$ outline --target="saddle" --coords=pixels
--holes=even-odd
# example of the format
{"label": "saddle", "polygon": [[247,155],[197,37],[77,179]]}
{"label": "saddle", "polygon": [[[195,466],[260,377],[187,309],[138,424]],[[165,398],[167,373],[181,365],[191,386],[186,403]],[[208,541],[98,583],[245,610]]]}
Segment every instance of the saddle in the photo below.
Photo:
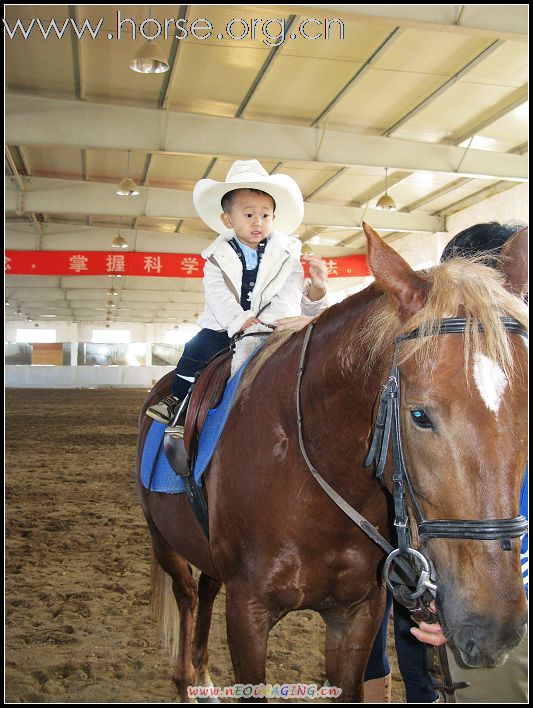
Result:
{"label": "saddle", "polygon": [[199,437],[210,409],[215,408],[221,401],[229,377],[230,379],[232,350],[218,355],[210,361],[194,383],[190,392],[188,406],[181,412],[175,427],[175,432],[171,429],[167,429],[164,436],[164,451],[170,465],[177,474],[187,478],[191,473],[196,457]]}

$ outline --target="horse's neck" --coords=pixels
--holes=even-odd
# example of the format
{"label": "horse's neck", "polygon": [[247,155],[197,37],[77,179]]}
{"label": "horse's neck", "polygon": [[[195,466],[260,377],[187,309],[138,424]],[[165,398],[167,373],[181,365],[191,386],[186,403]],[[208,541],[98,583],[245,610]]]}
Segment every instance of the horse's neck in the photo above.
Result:
{"label": "horse's neck", "polygon": [[[373,406],[378,395],[386,364],[363,375],[363,363],[368,356],[361,346],[347,356],[343,349],[349,342],[358,341],[358,332],[362,330],[369,309],[378,296],[375,290],[368,289],[340,304],[335,312],[331,312],[327,320],[317,323],[311,342],[303,376],[301,393],[302,411],[306,428],[305,432],[314,456],[328,463],[328,468],[335,469],[335,474],[340,482],[346,477],[346,487],[352,487],[354,469],[364,458],[371,431]],[[373,485],[369,474],[368,484]]]}
{"label": "horse's neck", "polygon": [[[313,370],[312,376],[321,380],[321,385],[325,393],[331,393],[354,386],[356,397],[360,394],[367,396],[374,388],[377,390],[388,362],[377,362],[373,370],[368,370],[366,364],[368,357],[368,338],[362,338],[361,334],[364,329],[370,312],[381,294],[375,286],[371,286],[331,308],[328,318],[320,319],[317,323],[313,337],[314,357],[310,357]],[[364,382],[364,390],[360,390]]]}

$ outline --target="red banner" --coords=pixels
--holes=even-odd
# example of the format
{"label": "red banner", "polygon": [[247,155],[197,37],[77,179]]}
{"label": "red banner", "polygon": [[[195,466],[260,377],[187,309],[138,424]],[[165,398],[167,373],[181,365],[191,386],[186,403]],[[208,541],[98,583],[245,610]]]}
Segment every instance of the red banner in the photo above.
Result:
{"label": "red banner", "polygon": [[[134,252],[122,253],[91,251],[28,251],[10,250],[5,252],[5,275],[95,276],[107,275],[122,276],[152,276],[187,278],[198,278],[203,277],[204,258],[194,254],[181,254]],[[362,277],[370,275],[365,255],[356,255],[337,258],[325,259],[330,277]]]}

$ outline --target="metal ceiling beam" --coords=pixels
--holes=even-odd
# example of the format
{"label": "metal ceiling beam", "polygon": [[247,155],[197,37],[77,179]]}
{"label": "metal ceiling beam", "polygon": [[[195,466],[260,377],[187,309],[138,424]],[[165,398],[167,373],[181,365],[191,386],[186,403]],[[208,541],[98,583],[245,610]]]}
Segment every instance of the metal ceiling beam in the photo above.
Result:
{"label": "metal ceiling beam", "polygon": [[[181,45],[181,38],[174,37],[173,39],[169,56],[169,71],[164,73],[158,104],[159,108],[167,109],[174,80],[177,73],[177,61],[179,52]],[[175,22],[187,20],[189,7],[188,5],[180,5],[179,15]]]}
{"label": "metal ceiling beam", "polygon": [[446,217],[456,212],[478,203],[495,195],[510,189],[512,186],[509,182],[499,181],[482,189],[475,193],[445,208],[435,212],[435,215]]}
{"label": "metal ceiling beam", "polygon": [[342,99],[353,87],[370,69],[373,65],[391,45],[395,41],[400,37],[404,31],[397,27],[392,32],[367,60],[357,71],[354,75],[322,111],[319,115],[310,125],[314,126],[318,125],[323,118],[327,116]]}
{"label": "metal ceiling beam", "polygon": [[16,192],[10,191],[15,196],[14,211],[26,213],[31,221],[37,236],[37,248],[39,251],[41,244],[40,242],[43,235],[43,229],[40,221],[38,220],[34,210],[28,209],[25,200],[27,186],[22,179],[19,173],[12,155],[8,146],[5,146],[5,152],[7,161],[18,188]]}
{"label": "metal ceiling beam", "polygon": [[[70,26],[71,47],[73,67],[75,94],[77,99],[84,101],[86,97],[83,76],[82,58],[81,49],[81,43],[79,38]],[[80,27],[79,14],[79,6],[73,5],[68,5],[68,14],[71,21],[76,27]]]}
{"label": "metal ceiling beam", "polygon": [[[266,74],[271,67],[274,60],[283,46],[282,44],[281,44],[271,49],[263,65],[254,80],[251,86],[236,112],[234,117],[240,118],[244,112],[257,89],[259,85],[263,80]],[[292,26],[296,18],[296,15],[292,15],[286,20],[285,29],[285,34],[289,35]]]}
{"label": "metal ceiling beam", "polygon": [[350,169],[347,167],[343,167],[334,174],[327,179],[320,185],[304,198],[306,202],[307,201],[312,199],[320,192],[324,189],[332,184],[336,180],[348,171]]}
{"label": "metal ceiling beam", "polygon": [[468,178],[461,178],[430,193],[404,207],[402,211],[410,212],[445,195],[466,184],[470,181]]}
{"label": "metal ceiling beam", "polygon": [[496,40],[454,75],[450,78],[435,91],[431,93],[428,97],[414,107],[406,114],[387,129],[380,134],[384,136],[389,136],[408,121],[427,107],[432,103],[441,95],[488,56],[504,44],[504,40]]}
{"label": "metal ceiling beam", "polygon": [[512,94],[511,101],[508,96],[504,101],[498,103],[495,111],[494,108],[486,114],[484,118],[478,121],[460,133],[453,136],[449,142],[458,145],[484,130],[484,129],[522,105],[528,101],[528,86],[523,86]]}
{"label": "metal ceiling beam", "polygon": [[[136,198],[121,197],[115,194],[114,186],[107,183],[83,182],[45,178],[33,178],[25,194],[25,212],[100,214],[133,218],[137,216],[160,217],[183,219],[198,219],[193,203],[191,192],[153,187],[148,190],[145,201],[142,197]],[[408,214],[378,210],[364,210],[359,208],[308,203],[305,206],[303,225],[309,225],[346,228],[358,227],[365,212],[367,220],[375,227],[387,230],[392,229],[402,231],[440,231],[442,224],[440,219],[423,215]],[[17,196],[19,192],[8,186],[5,207],[7,211],[17,211],[19,207]]]}
{"label": "metal ceiling beam", "polygon": [[[467,176],[519,181],[526,181],[528,177],[528,160],[524,156],[470,149],[458,173],[456,169],[464,154],[464,149],[454,146],[337,131],[327,131],[323,134],[317,128],[172,112],[168,113],[168,128],[164,131],[162,111],[121,106],[40,98],[7,94],[5,139],[8,145],[42,145],[112,150],[134,150],[164,154],[213,156],[249,159],[249,145],[255,145],[254,156],[261,159],[341,166],[368,166],[410,171],[422,170]],[[316,148],[321,140],[319,155]]]}

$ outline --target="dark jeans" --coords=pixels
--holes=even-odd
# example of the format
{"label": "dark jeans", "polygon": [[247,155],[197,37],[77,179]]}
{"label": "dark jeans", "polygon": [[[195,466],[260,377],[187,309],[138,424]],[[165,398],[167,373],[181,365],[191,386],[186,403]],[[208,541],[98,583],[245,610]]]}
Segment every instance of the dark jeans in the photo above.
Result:
{"label": "dark jeans", "polygon": [[[394,631],[396,652],[400,671],[405,687],[407,703],[431,703],[438,698],[438,694],[433,688],[433,680],[429,669],[428,652],[432,651],[430,647],[416,639],[408,630],[415,625],[412,621],[408,610],[398,603],[394,601]],[[387,629],[392,603],[392,594],[388,593],[385,615],[372,649],[365,675],[365,681],[385,676],[390,672],[390,668],[386,651]]]}
{"label": "dark jeans", "polygon": [[199,333],[185,344],[184,351],[179,361],[175,370],[171,388],[171,393],[181,400],[185,397],[192,383],[179,376],[194,378],[216,354],[229,346],[230,340],[226,332],[221,332],[209,329],[202,329]]}

